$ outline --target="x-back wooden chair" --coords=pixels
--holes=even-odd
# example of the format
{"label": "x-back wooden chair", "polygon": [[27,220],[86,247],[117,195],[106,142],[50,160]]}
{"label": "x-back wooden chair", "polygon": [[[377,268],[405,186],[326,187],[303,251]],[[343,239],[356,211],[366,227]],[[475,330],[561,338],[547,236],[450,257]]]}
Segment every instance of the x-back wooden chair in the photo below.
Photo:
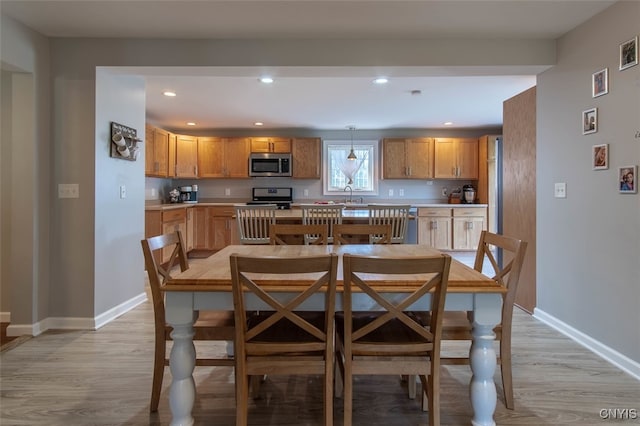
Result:
{"label": "x-back wooden chair", "polygon": [[[352,425],[353,375],[420,375],[424,395],[428,398],[429,425],[439,425],[440,343],[443,313],[451,259],[449,255],[423,257],[386,258],[359,256],[344,254],[343,259],[344,281],[344,315],[336,314],[337,360],[343,380],[344,392],[344,426]],[[405,290],[409,293],[401,300],[388,300],[372,286],[366,277],[389,274],[398,275],[407,274],[407,281],[414,282],[417,274],[424,283],[418,286],[412,284]],[[430,322],[426,327],[407,310],[411,305],[431,291]],[[353,288],[367,295],[381,308],[382,312],[352,312],[352,296]]]}
{"label": "x-back wooden chair", "polygon": [[366,240],[365,243],[376,244],[391,244],[391,224],[385,224],[374,225],[366,224],[344,224],[334,225],[334,244],[342,245],[343,244],[357,244],[359,240]]}
{"label": "x-back wooden chair", "polygon": [[[336,281],[338,258],[334,252],[326,255],[289,258],[271,257],[250,257],[231,254],[230,261],[236,324],[236,344],[235,348],[236,370],[236,425],[243,426],[247,424],[248,414],[249,378],[269,374],[319,374],[324,376],[324,425],[333,425],[334,318]],[[324,296],[324,316],[313,313],[309,316],[295,309],[318,292]],[[248,319],[245,313],[247,308],[246,299],[250,293],[269,306],[256,315]],[[288,283],[294,296],[285,301],[269,292],[269,283],[281,288]]]}

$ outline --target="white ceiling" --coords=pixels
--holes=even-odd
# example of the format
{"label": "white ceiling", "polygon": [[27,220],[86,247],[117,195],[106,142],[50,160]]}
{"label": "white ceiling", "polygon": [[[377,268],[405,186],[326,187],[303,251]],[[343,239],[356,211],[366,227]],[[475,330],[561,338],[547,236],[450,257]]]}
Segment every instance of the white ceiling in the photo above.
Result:
{"label": "white ceiling", "polygon": [[[407,39],[446,38],[555,39],[611,5],[616,0],[503,0],[499,1],[373,0],[300,0],[294,1],[246,0],[141,0],[137,1],[97,0],[67,1],[1,0],[1,11],[40,33],[53,37],[163,38],[184,39]],[[502,125],[502,101],[535,85],[535,67],[506,74],[503,70],[492,75],[471,70],[454,75],[437,75],[419,68],[356,69],[340,68],[304,69],[275,67],[268,70],[277,80],[268,87],[257,82],[261,70],[250,68],[218,69],[170,69],[140,72],[147,76],[147,113],[151,121],[170,129],[186,129],[185,121],[195,121],[198,128],[248,128],[256,121],[263,121],[266,128],[295,128],[340,129],[353,125],[361,129],[394,128],[441,128],[444,121],[453,121],[455,127],[481,127]],[[382,72],[392,78],[386,86],[373,85],[371,80]],[[160,95],[166,89],[176,90],[178,96],[170,99]]]}

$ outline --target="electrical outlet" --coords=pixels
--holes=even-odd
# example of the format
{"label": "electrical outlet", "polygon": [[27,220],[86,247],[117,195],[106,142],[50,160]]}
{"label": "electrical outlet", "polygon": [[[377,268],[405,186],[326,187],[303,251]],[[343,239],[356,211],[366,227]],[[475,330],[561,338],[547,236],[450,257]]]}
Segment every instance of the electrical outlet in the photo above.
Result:
{"label": "electrical outlet", "polygon": [[58,184],[58,198],[79,198],[79,184]]}
{"label": "electrical outlet", "polygon": [[431,180],[427,180],[426,183],[427,186],[431,186],[433,185],[433,181]]}
{"label": "electrical outlet", "polygon": [[120,197],[121,199],[125,199],[126,197],[126,187],[125,185],[121,185],[120,188]]}
{"label": "electrical outlet", "polygon": [[445,187],[443,187],[441,193],[443,197],[446,197],[448,194],[447,188]]}
{"label": "electrical outlet", "polygon": [[303,191],[303,195],[304,197],[308,197],[309,195],[309,191],[308,189],[304,189]]}
{"label": "electrical outlet", "polygon": [[225,196],[230,196],[231,194],[231,189],[229,188],[225,188]]}
{"label": "electrical outlet", "polygon": [[404,189],[399,189],[398,194],[401,197],[405,196],[404,195]]}
{"label": "electrical outlet", "polygon": [[393,189],[389,189],[388,191],[388,195],[389,197],[393,197],[394,193],[394,190]]}
{"label": "electrical outlet", "polygon": [[560,182],[562,183],[555,183],[554,194],[555,198],[566,198],[567,194],[566,193],[566,183]]}

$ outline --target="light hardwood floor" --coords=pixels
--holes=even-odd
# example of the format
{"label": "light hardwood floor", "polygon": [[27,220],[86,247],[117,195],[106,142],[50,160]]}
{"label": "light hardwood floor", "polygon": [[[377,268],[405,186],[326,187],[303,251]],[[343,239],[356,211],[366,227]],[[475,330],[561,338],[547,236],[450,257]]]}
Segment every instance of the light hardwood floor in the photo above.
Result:
{"label": "light hardwood floor", "polygon": [[[153,316],[148,301],[95,332],[79,331],[49,331],[0,354],[1,374],[0,425],[169,425],[168,389],[171,378],[169,369],[165,369],[165,382],[158,413],[150,415],[148,411],[153,359]],[[613,422],[599,419],[600,408],[640,409],[640,382],[609,364],[571,340],[516,309],[514,320],[513,354],[515,410],[505,410],[500,395],[495,416],[498,425],[599,425]],[[322,400],[321,381],[316,377],[273,376],[268,378],[261,390],[261,398],[250,403],[249,422],[254,425],[319,425],[322,419]],[[354,389],[354,425],[427,425],[427,414],[420,411],[418,402],[407,399],[406,384],[394,377],[358,377]],[[232,369],[223,367],[198,367],[195,371],[197,397],[193,411],[196,425],[233,425],[235,405]],[[469,366],[443,366],[442,383],[442,425],[469,425],[472,414],[468,396]],[[342,400],[335,399],[335,424],[342,424]],[[640,424],[639,418],[614,422],[618,424]],[[224,345],[214,344],[205,350],[225,351]],[[497,369],[495,377],[497,384],[500,377]]]}

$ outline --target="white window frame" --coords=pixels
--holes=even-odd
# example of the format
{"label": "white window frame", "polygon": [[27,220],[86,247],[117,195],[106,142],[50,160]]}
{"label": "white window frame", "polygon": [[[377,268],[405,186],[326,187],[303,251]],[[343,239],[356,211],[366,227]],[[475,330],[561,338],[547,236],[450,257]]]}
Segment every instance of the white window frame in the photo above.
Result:
{"label": "white window frame", "polygon": [[[368,163],[369,177],[371,184],[369,189],[358,188],[355,183],[350,185],[353,189],[353,194],[359,196],[365,196],[378,195],[378,182],[379,178],[378,159],[379,140],[359,140],[354,142],[354,151],[359,151],[366,150],[369,154],[365,160]],[[331,186],[330,171],[330,149],[333,147],[341,149],[345,149],[347,154],[351,147],[351,140],[323,140],[323,195],[350,195],[350,191],[345,191],[346,184],[340,188]]]}

